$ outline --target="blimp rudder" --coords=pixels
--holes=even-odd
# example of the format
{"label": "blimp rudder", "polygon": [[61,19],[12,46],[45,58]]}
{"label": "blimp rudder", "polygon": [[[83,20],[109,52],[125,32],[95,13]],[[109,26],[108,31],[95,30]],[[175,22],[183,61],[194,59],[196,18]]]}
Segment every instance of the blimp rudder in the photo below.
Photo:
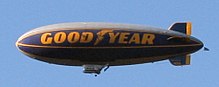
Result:
{"label": "blimp rudder", "polygon": [[[169,30],[177,31],[178,32],[183,33],[189,36],[191,35],[192,26],[191,22],[183,22],[179,23],[174,23],[174,24],[170,26]],[[190,65],[191,57],[191,55],[190,54],[186,54],[186,55],[179,56],[172,58],[169,59],[170,63],[175,66],[177,66]]]}
{"label": "blimp rudder", "polygon": [[181,22],[183,23],[175,23],[171,26],[170,26],[169,30],[171,30],[183,33],[187,35],[191,35],[192,26],[191,22],[183,22],[185,23]]}
{"label": "blimp rudder", "polygon": [[190,65],[191,57],[191,55],[190,54],[186,54],[188,55],[179,56],[169,59],[170,63],[175,66],[179,66]]}

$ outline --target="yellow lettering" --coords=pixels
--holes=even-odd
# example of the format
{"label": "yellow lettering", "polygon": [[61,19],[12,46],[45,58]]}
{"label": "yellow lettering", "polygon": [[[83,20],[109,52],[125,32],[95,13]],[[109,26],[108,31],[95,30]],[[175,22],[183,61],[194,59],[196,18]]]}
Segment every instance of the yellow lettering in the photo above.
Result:
{"label": "yellow lettering", "polygon": [[51,44],[52,42],[52,40],[51,33],[44,33],[43,35],[42,33],[41,39],[41,43],[44,44]]}
{"label": "yellow lettering", "polygon": [[109,33],[110,40],[109,43],[115,43],[116,38],[117,38],[120,33],[115,33],[117,34],[111,33]]}
{"label": "yellow lettering", "polygon": [[119,42],[117,43],[121,43],[125,44],[129,41],[126,41],[128,37],[129,34],[130,36],[130,33],[121,33],[120,35]]}
{"label": "yellow lettering", "polygon": [[68,34],[68,38],[67,38],[69,43],[76,43],[79,39],[80,38],[80,34],[77,32],[72,32]]}
{"label": "yellow lettering", "polygon": [[93,37],[93,33],[91,32],[83,32],[81,36],[80,42],[83,43],[90,43],[88,42],[92,41]]}
{"label": "yellow lettering", "polygon": [[129,41],[129,44],[133,43],[138,44],[140,44],[140,37],[139,33],[134,33]]}
{"label": "yellow lettering", "polygon": [[153,34],[144,34],[142,39],[141,44],[153,44],[154,38],[155,40],[155,35]]}
{"label": "yellow lettering", "polygon": [[55,34],[54,38],[54,42],[57,43],[63,43],[66,39],[66,33],[64,32],[59,32]]}

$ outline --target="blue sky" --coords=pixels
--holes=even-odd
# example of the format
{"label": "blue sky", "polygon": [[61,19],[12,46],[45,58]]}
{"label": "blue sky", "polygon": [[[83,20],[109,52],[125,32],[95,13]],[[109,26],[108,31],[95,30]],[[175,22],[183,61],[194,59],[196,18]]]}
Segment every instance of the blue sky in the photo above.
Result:
{"label": "blue sky", "polygon": [[[218,49],[219,50],[217,45],[219,41],[218,29],[219,21],[219,0],[85,0],[33,0],[0,0],[0,30],[1,28],[0,37],[0,45],[1,56],[0,71],[0,87],[64,87],[101,87],[146,87],[144,86],[156,87],[219,87],[219,77],[218,73],[219,69],[218,56],[219,58]],[[69,22],[103,22],[124,23],[148,25],[165,29],[167,29],[173,22],[190,21],[193,23],[193,28],[192,35],[203,41],[207,47],[212,51],[206,53],[202,50],[192,54],[192,62],[191,66],[179,67],[172,66],[168,61],[164,61],[153,63],[125,66],[112,67],[106,72],[95,78],[93,75],[83,74],[81,67],[55,65],[39,61],[29,58],[18,51],[15,46],[16,40],[24,33],[34,28],[50,24]]]}

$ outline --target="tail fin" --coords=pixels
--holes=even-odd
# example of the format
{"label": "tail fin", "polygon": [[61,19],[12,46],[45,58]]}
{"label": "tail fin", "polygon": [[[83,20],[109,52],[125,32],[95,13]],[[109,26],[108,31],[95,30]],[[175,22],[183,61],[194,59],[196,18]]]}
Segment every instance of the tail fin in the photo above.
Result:
{"label": "tail fin", "polygon": [[190,54],[188,54],[186,55],[177,57],[169,59],[169,60],[171,63],[172,64],[176,66],[190,65],[190,59],[191,61],[190,57],[191,58]]}
{"label": "tail fin", "polygon": [[183,22],[185,23],[181,22],[183,23],[174,23],[174,24],[170,26],[169,30],[172,30],[177,31],[183,33],[185,33],[187,35],[191,35],[191,30],[192,26],[191,22]]}

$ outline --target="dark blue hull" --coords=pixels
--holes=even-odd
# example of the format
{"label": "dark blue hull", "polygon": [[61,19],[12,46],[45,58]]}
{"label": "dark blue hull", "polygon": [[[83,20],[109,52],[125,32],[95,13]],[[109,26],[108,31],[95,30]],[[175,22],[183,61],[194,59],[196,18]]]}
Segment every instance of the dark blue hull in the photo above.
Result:
{"label": "dark blue hull", "polygon": [[[194,52],[194,50],[196,50],[200,49],[201,45],[198,45],[194,46],[196,44],[192,45],[188,45],[168,46],[159,46],[143,47],[139,48],[133,47],[125,48],[97,48],[93,47],[83,48],[46,48],[30,47],[26,47],[24,46],[19,48],[23,51],[33,56],[33,55],[39,59],[39,60],[43,60],[43,58],[47,58],[46,62],[54,63],[58,63],[58,61],[53,61],[56,60],[66,60],[79,61],[83,63],[88,63],[90,64],[95,63],[93,64],[100,63],[113,63],[111,64],[114,65],[113,62],[117,61],[118,60],[132,60],[136,59],[141,60],[143,61],[138,63],[142,63],[153,62],[157,61],[169,58],[169,57],[174,56],[185,55],[185,54]],[[75,64],[66,64],[62,63],[65,65],[81,65],[77,63]]]}

